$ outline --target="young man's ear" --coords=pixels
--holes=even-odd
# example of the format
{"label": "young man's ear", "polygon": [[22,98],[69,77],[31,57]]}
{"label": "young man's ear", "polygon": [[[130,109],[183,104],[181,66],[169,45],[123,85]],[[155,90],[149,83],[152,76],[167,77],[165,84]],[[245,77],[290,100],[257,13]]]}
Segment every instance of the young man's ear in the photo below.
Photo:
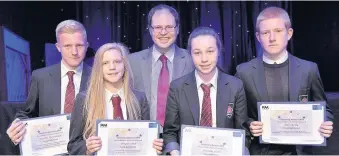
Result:
{"label": "young man's ear", "polygon": [[293,35],[294,30],[291,28],[289,28],[288,31],[288,40],[290,40]]}
{"label": "young man's ear", "polygon": [[61,52],[61,45],[60,45],[57,43],[55,43],[55,45],[58,51]]}

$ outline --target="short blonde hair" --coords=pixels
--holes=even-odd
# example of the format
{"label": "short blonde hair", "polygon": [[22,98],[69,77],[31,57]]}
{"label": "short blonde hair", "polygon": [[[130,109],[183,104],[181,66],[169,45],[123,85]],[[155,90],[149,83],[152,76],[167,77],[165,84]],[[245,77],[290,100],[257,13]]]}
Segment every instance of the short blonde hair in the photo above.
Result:
{"label": "short blonde hair", "polygon": [[292,28],[291,27],[291,23],[290,18],[288,14],[284,9],[277,7],[269,7],[260,12],[260,13],[257,18],[256,23],[256,31],[259,32],[260,30],[259,26],[260,22],[261,22],[268,19],[275,18],[281,18],[285,21],[285,25],[286,29]]}
{"label": "short blonde hair", "polygon": [[67,20],[60,22],[57,26],[56,31],[55,29],[56,33],[56,38],[58,42],[59,40],[59,38],[60,34],[65,33],[67,33],[72,34],[76,32],[80,32],[85,38],[86,41],[87,39],[87,35],[86,31],[84,27],[80,22],[73,20]]}

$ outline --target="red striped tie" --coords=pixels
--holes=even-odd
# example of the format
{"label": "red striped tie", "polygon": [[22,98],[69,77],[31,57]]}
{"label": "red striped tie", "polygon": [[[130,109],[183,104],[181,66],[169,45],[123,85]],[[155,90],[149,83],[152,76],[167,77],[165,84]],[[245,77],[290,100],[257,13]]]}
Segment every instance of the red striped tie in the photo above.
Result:
{"label": "red striped tie", "polygon": [[113,113],[113,119],[116,120],[124,120],[124,119],[121,106],[121,98],[118,96],[114,96],[112,97]]}
{"label": "red striped tie", "polygon": [[210,89],[211,85],[209,85],[201,84],[201,88],[202,88],[204,93],[202,107],[201,117],[200,122],[200,126],[204,126],[211,127],[212,125],[212,117],[211,106]]}
{"label": "red striped tie", "polygon": [[75,89],[74,85],[73,76],[75,74],[74,71],[69,71],[68,70],[67,75],[69,79],[69,81],[67,87],[65,96],[64,113],[70,113],[72,112],[75,98]]}

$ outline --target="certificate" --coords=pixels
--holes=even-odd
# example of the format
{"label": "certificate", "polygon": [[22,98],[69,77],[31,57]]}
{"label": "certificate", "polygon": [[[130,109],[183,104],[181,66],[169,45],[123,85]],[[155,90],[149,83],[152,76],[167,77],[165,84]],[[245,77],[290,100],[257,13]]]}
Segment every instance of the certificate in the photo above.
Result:
{"label": "certificate", "polygon": [[318,130],[321,124],[325,119],[325,102],[273,102],[261,102],[263,103],[258,103],[259,119],[263,124],[263,132],[261,137],[260,135],[260,143],[284,144],[303,145],[326,146],[326,139],[322,136]]}
{"label": "certificate", "polygon": [[67,145],[69,140],[70,114],[64,114],[62,115],[58,115],[42,117],[28,119],[22,120],[26,127],[26,131],[24,135],[23,139],[20,143],[20,151],[22,156],[29,155],[54,155],[63,154],[67,153]]}
{"label": "certificate", "polygon": [[157,121],[140,121],[118,120],[97,120],[97,136],[101,138],[102,144],[101,149],[97,153],[97,155],[107,156],[108,155],[139,155],[156,156],[157,154],[156,150],[152,147],[153,145],[153,141],[158,138],[159,131],[159,127]]}
{"label": "certificate", "polygon": [[196,155],[211,155],[215,156],[236,155],[243,155],[245,150],[245,130],[236,129],[216,128],[211,128],[196,126],[182,125],[181,132],[181,141],[180,145],[181,151],[181,155],[185,156]]}

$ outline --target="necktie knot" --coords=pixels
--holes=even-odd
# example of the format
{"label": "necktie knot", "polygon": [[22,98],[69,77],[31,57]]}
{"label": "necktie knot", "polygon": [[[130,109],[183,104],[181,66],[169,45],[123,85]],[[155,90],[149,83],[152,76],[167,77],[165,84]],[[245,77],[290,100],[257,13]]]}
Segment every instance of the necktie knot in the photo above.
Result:
{"label": "necktie knot", "polygon": [[211,84],[205,85],[207,84],[201,84],[201,87],[204,93],[205,94],[209,94],[210,92],[210,90]]}
{"label": "necktie knot", "polygon": [[117,96],[113,95],[111,99],[112,101],[113,107],[120,106],[121,99],[120,96]]}
{"label": "necktie knot", "polygon": [[121,100],[120,96],[116,95],[113,95],[111,99],[112,100],[113,108],[113,119],[116,120],[124,120],[123,114],[121,106]]}
{"label": "necktie knot", "polygon": [[160,58],[160,60],[163,64],[167,62],[167,57],[165,55],[161,55]]}
{"label": "necktie knot", "polygon": [[70,81],[73,81],[73,75],[76,73],[73,71],[69,71],[68,70],[67,75]]}

